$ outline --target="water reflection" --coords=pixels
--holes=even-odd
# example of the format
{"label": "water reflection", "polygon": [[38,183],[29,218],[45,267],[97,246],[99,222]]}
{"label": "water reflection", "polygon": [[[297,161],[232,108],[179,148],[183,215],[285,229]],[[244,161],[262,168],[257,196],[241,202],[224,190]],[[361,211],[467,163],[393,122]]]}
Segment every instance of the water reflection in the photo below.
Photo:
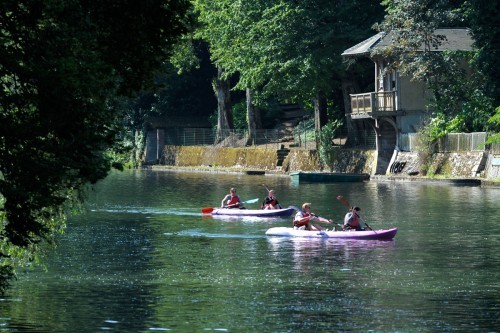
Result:
{"label": "water reflection", "polygon": [[268,240],[270,253],[276,256],[282,255],[284,253],[291,253],[296,270],[300,270],[312,260],[317,258],[329,262],[333,264],[332,269],[338,269],[340,266],[342,270],[350,270],[343,264],[349,264],[361,259],[366,260],[366,256],[376,257],[377,260],[390,259],[395,248],[395,241],[383,241],[345,240],[321,238],[277,237],[269,237]]}
{"label": "water reflection", "polygon": [[257,235],[239,234],[235,234],[213,233],[208,233],[203,231],[197,230],[184,230],[186,231],[182,231],[175,233],[165,233],[165,235],[170,236],[181,236],[196,237],[219,238],[228,238],[226,239],[233,238],[241,238],[248,239],[263,238],[266,236],[264,235]]}
{"label": "water reflection", "polygon": [[285,221],[289,222],[290,219],[279,217],[267,217],[245,216],[241,216],[219,215],[204,215],[202,220],[209,222],[212,220],[215,223],[226,222],[249,223],[255,223],[270,224],[279,223]]}
{"label": "water reflection", "polygon": [[135,207],[115,206],[115,207],[96,209],[92,209],[92,211],[97,212],[115,213],[126,214],[135,214],[154,215],[158,214],[163,215],[170,215],[193,216],[199,216],[204,215],[200,212],[196,212],[192,209],[188,210],[180,208],[163,209],[151,207]]}
{"label": "water reflection", "polygon": [[[287,177],[253,176],[141,171],[113,174],[89,194],[89,209],[85,214],[70,218],[67,232],[59,238],[57,250],[48,257],[48,272],[37,270],[21,272],[13,290],[0,303],[0,323],[5,331],[34,332],[92,332],[104,330],[127,332],[171,331],[180,332],[220,331],[237,332],[307,332],[364,331],[391,332],[498,331],[499,321],[500,288],[497,282],[500,271],[500,223],[500,190],[491,189],[382,183],[302,184],[294,186]],[[264,234],[269,227],[290,226],[289,218],[265,219],[203,216],[200,208],[216,205],[231,186],[237,186],[240,194],[247,198],[263,197],[262,183],[277,190],[282,204],[299,206],[305,201],[312,202],[316,214],[340,221],[347,210],[334,198],[340,194],[362,208],[365,217],[374,228],[399,227],[394,242],[269,237]]]}

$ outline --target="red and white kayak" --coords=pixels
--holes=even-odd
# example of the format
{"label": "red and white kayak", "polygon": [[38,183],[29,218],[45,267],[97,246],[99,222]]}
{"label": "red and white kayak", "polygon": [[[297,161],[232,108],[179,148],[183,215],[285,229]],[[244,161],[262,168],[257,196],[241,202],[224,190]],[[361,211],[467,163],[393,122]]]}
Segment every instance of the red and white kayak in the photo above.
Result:
{"label": "red and white kayak", "polygon": [[240,209],[218,208],[214,208],[211,212],[203,211],[204,214],[218,215],[233,216],[243,216],[266,217],[285,217],[290,216],[294,213],[295,209],[290,207],[286,208],[280,209],[270,209],[266,210],[260,209]]}
{"label": "red and white kayak", "polygon": [[266,235],[271,236],[299,237],[320,238],[331,238],[351,240],[392,240],[395,236],[397,232],[397,228],[375,230],[355,231],[327,231],[325,230],[319,231],[299,230],[289,227],[274,227],[266,230]]}

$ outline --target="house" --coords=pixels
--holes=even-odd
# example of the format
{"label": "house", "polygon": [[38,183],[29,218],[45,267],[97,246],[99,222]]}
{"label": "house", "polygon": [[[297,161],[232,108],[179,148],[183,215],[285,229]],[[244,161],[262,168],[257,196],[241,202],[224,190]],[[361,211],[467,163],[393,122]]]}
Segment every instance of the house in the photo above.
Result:
{"label": "house", "polygon": [[[386,174],[392,159],[399,148],[399,140],[400,134],[415,133],[424,120],[430,114],[429,105],[432,95],[423,82],[412,81],[410,77],[401,75],[397,70],[389,70],[388,61],[381,56],[374,56],[372,52],[390,46],[392,42],[391,33],[387,34],[381,32],[344,51],[342,55],[346,57],[369,57],[374,63],[375,91],[350,95],[350,113],[346,114],[354,126],[362,124],[370,126],[376,132],[377,164],[375,174]],[[431,50],[437,52],[445,50],[456,51],[471,51],[473,42],[469,29],[461,28],[451,28],[447,29],[436,29],[434,35],[445,37],[439,46]]]}

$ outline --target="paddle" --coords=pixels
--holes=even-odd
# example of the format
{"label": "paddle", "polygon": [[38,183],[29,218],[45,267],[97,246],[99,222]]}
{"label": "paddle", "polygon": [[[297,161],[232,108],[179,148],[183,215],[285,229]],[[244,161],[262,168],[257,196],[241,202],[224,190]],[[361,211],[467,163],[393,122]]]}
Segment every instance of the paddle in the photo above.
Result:
{"label": "paddle", "polygon": [[[270,190],[265,184],[264,184],[261,185],[264,186],[269,194]],[[282,209],[283,207],[278,203],[276,210],[277,209]]]}
{"label": "paddle", "polygon": [[[204,214],[208,214],[213,212],[213,211],[218,208],[208,207],[204,207],[206,208],[202,208],[202,213]],[[258,201],[260,199],[256,198],[254,199],[252,199],[241,202],[241,204],[250,203],[254,203]],[[222,208],[227,208],[232,206],[234,205],[230,205],[230,206],[224,207]]]}
{"label": "paddle", "polygon": [[[254,199],[253,199],[241,202],[239,204],[251,203],[254,203],[258,201],[260,199],[256,198]],[[229,206],[225,206],[222,208],[228,208],[238,205],[238,204],[239,203],[234,203],[236,204],[227,205]]]}
{"label": "paddle", "polygon": [[[348,200],[344,197],[340,195],[336,197],[342,204],[350,209],[354,206],[351,206]],[[366,222],[360,215],[358,215],[362,221],[370,230],[374,231],[374,229],[369,225]]]}

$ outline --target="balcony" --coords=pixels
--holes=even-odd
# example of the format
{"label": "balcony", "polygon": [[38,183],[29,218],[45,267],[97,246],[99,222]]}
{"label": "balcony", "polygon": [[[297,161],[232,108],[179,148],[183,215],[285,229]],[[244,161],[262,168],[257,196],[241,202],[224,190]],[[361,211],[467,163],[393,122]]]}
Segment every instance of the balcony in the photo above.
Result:
{"label": "balcony", "polygon": [[380,116],[387,116],[396,111],[395,95],[395,91],[388,92],[375,92],[360,94],[350,94],[351,102],[351,118],[376,118]]}

